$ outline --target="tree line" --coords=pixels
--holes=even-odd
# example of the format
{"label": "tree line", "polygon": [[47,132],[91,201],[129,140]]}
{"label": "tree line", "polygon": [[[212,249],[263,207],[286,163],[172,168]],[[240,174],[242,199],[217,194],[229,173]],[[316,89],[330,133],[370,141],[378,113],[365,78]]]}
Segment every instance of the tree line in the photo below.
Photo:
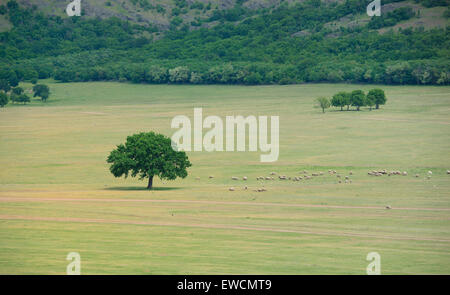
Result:
{"label": "tree line", "polygon": [[351,92],[339,92],[333,95],[331,99],[324,97],[320,97],[316,99],[318,104],[322,110],[323,113],[325,113],[325,109],[327,109],[331,106],[340,108],[340,111],[343,111],[345,107],[348,112],[350,110],[350,106],[354,106],[356,109],[356,111],[360,111],[361,107],[365,106],[369,107],[370,112],[374,106],[377,110],[380,107],[378,106],[386,104],[387,100],[385,93],[382,89],[376,88],[377,89],[372,89],[366,94],[361,90],[355,90]]}
{"label": "tree line", "polygon": [[[348,0],[341,2],[326,3],[316,0],[308,0],[294,5],[283,4],[276,8],[233,22],[222,18],[216,19],[221,24],[208,28],[190,29],[182,24],[165,32],[163,38],[153,39],[156,28],[139,26],[115,18],[103,19],[92,19],[81,17],[64,18],[44,15],[38,12],[20,7],[15,1],[10,1],[2,10],[14,25],[11,31],[0,33],[0,79],[5,78],[12,84],[22,81],[34,81],[38,79],[51,78],[65,82],[94,81],[115,81],[139,83],[249,84],[285,84],[309,82],[354,82],[382,84],[450,85],[450,41],[448,29],[435,29],[426,31],[422,28],[410,28],[381,34],[367,27],[341,27],[337,29],[331,29],[325,25],[349,14],[364,13],[369,0]],[[395,12],[392,17],[400,20],[404,13]],[[396,2],[387,0],[382,3]]]}

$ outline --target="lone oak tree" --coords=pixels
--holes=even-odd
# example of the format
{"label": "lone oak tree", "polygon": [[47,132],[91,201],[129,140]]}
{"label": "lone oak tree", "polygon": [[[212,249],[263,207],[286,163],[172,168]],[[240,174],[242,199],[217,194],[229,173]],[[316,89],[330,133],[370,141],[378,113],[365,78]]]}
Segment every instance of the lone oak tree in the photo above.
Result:
{"label": "lone oak tree", "polygon": [[153,183],[153,177],[157,176],[161,179],[175,180],[178,177],[185,178],[187,175],[187,168],[191,165],[185,152],[181,151],[175,151],[172,147],[171,139],[163,135],[152,132],[135,134],[127,137],[126,143],[118,145],[116,149],[111,152],[106,161],[111,164],[110,169],[111,173],[116,177],[120,177],[124,175],[126,179],[130,173],[133,178],[139,175],[140,179],[149,178],[147,189],[152,189]]}

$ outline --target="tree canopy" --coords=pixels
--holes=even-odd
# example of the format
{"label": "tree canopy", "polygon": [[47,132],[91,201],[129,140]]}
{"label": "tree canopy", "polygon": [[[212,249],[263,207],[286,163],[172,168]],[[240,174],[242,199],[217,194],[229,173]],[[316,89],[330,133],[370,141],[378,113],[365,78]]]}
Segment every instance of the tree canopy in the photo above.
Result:
{"label": "tree canopy", "polygon": [[40,99],[45,102],[48,98],[50,94],[50,91],[48,86],[47,85],[39,84],[34,86],[33,87],[34,97],[38,96],[42,98]]}
{"label": "tree canopy", "polygon": [[23,93],[21,94],[19,94],[11,93],[10,97],[12,102],[16,102],[25,104],[31,101],[29,96],[28,95]]}
{"label": "tree canopy", "polygon": [[23,94],[24,90],[22,87],[16,87],[12,89],[12,93],[16,95],[20,95]]}
{"label": "tree canopy", "polygon": [[111,164],[110,169],[111,173],[116,177],[124,176],[126,178],[129,174],[133,177],[139,176],[140,179],[149,178],[147,189],[152,189],[153,185],[153,177],[157,176],[161,179],[173,180],[179,177],[184,178],[188,175],[187,170],[191,165],[185,152],[181,151],[174,151],[171,139],[163,135],[152,132],[148,132],[128,136],[126,142],[117,146],[110,154],[106,161]]}
{"label": "tree canopy", "polygon": [[316,99],[319,105],[323,112],[324,113],[325,113],[325,109],[329,108],[331,104],[330,103],[329,99],[325,97],[320,97]]}
{"label": "tree canopy", "polygon": [[352,91],[350,99],[351,105],[356,107],[357,109],[357,111],[359,111],[361,106],[364,106],[366,103],[365,99],[366,100],[364,92],[361,90],[356,90]]}
{"label": "tree canopy", "polygon": [[379,105],[383,105],[386,103],[387,99],[385,93],[382,89],[380,89],[376,88],[378,89],[373,89],[369,91],[367,95],[367,99],[371,100],[376,105],[376,109],[379,109]]}
{"label": "tree canopy", "polygon": [[340,107],[341,111],[343,110],[343,107],[347,106],[347,108],[350,104],[350,100],[351,94],[346,92],[340,92],[332,96],[331,105],[335,107]]}
{"label": "tree canopy", "polygon": [[4,90],[2,91],[6,92],[10,91],[11,87],[9,83],[6,79],[0,79],[0,90]]}
{"label": "tree canopy", "polygon": [[9,102],[9,98],[7,94],[2,91],[0,91],[0,107],[4,107]]}

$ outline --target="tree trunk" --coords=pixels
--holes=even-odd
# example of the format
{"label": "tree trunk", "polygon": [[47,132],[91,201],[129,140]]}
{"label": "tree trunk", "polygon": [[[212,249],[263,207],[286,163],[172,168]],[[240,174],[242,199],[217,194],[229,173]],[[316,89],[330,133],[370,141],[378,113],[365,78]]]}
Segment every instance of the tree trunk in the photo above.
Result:
{"label": "tree trunk", "polygon": [[379,104],[376,104],[376,109],[379,109]]}
{"label": "tree trunk", "polygon": [[347,111],[349,111],[349,105],[347,105]]}
{"label": "tree trunk", "polygon": [[357,106],[357,111],[360,111],[360,106]]}
{"label": "tree trunk", "polygon": [[153,176],[150,176],[149,179],[147,189],[150,190],[152,189],[153,183]]}
{"label": "tree trunk", "polygon": [[343,106],[339,107],[342,108],[339,110],[343,111]]}

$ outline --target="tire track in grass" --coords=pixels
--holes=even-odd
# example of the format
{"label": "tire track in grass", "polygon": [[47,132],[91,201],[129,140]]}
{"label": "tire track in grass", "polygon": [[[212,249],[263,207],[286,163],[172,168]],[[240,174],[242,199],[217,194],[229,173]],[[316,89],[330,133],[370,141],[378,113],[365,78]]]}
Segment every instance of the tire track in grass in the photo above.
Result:
{"label": "tire track in grass", "polygon": [[234,226],[215,224],[182,223],[160,222],[132,221],[134,220],[120,220],[114,219],[110,220],[104,219],[78,218],[64,217],[66,218],[50,217],[38,217],[14,215],[0,215],[0,220],[16,220],[35,221],[58,222],[90,223],[114,224],[133,225],[161,226],[174,227],[190,227],[208,229],[239,230],[284,233],[293,233],[309,235],[334,236],[343,237],[349,237],[372,238],[378,239],[401,240],[428,241],[450,243],[450,240],[430,238],[391,236],[364,234],[351,232],[334,232],[312,231],[308,231],[285,229],[258,227]]}
{"label": "tire track in grass", "polygon": [[[275,203],[253,202],[218,201],[185,200],[167,200],[145,199],[101,199],[91,198],[87,199],[75,198],[65,198],[61,199],[51,198],[32,198],[10,197],[0,197],[0,202],[65,202],[119,202],[117,203],[123,202],[166,203],[172,203],[201,204],[224,205],[233,205],[256,206],[292,207],[311,208],[345,209],[366,209],[387,210],[383,207],[373,206],[355,206],[333,205],[300,204]],[[450,211],[450,208],[425,208],[403,207],[394,207],[389,210],[399,210],[422,211]]]}

